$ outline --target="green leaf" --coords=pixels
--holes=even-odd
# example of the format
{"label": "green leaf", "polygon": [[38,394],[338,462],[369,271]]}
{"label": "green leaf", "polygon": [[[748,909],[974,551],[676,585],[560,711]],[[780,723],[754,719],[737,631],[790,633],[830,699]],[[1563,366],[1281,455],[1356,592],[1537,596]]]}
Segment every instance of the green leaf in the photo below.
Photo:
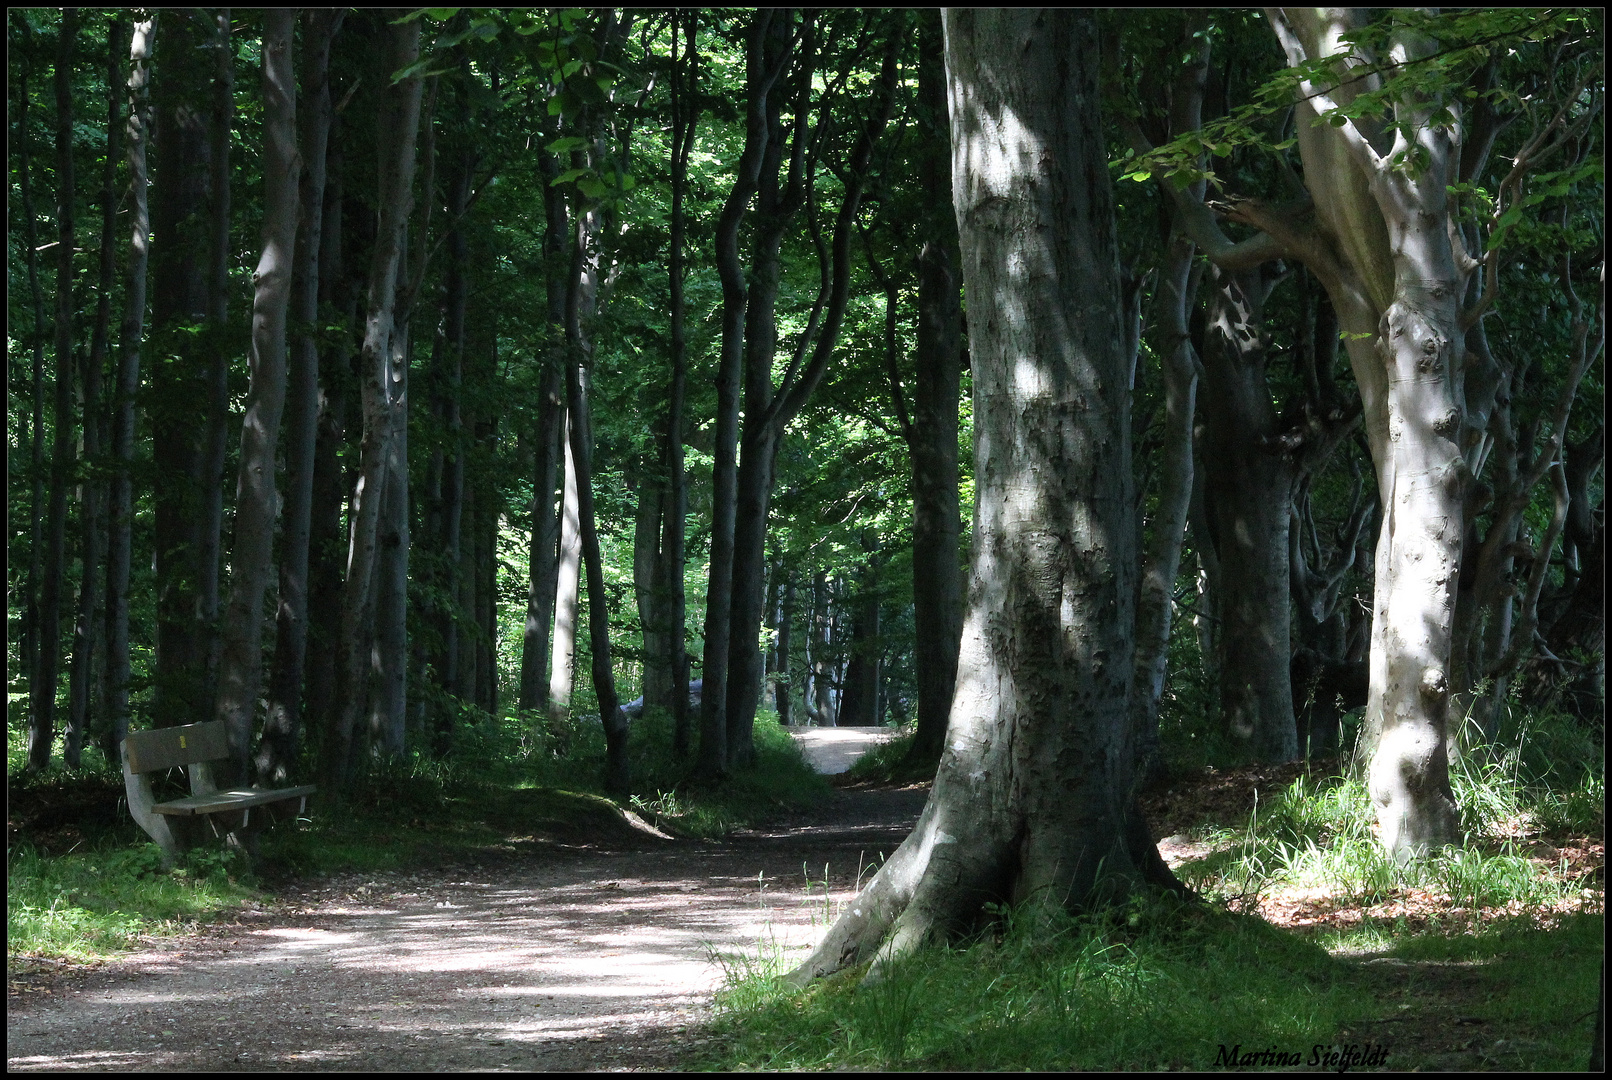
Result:
{"label": "green leaf", "polygon": [[564,154],[572,151],[587,148],[588,140],[577,135],[558,138],[547,144],[546,148],[550,153],[559,154]]}

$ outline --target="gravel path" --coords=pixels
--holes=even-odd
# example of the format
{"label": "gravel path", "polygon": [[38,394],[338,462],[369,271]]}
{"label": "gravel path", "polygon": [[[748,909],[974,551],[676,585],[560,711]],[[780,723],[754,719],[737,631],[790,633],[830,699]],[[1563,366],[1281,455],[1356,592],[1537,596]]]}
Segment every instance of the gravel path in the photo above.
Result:
{"label": "gravel path", "polygon": [[928,793],[915,789],[840,791],[810,815],[715,842],[675,841],[629,852],[557,847],[451,869],[323,879],[261,911],[58,981],[49,992],[9,994],[8,1067],[12,1070],[542,1070],[675,1069],[698,1047],[698,1032],[722,973],[712,954],[756,954],[759,942],[806,946],[825,930],[825,892],[836,903],[851,898],[857,876],[893,850],[910,829]]}

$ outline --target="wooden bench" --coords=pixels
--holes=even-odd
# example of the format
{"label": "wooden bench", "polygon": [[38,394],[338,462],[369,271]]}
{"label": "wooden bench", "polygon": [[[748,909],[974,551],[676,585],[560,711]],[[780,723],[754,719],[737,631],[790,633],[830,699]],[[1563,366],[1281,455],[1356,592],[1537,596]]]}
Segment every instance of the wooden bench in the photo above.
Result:
{"label": "wooden bench", "polygon": [[[145,731],[130,731],[122,745],[122,764],[131,815],[162,849],[164,867],[172,867],[179,853],[199,839],[201,821],[205,820],[215,837],[236,833],[238,840],[248,837],[263,825],[289,813],[299,815],[305,811],[307,797],[318,789],[310,785],[280,789],[240,788],[220,791],[213,777],[211,763],[229,758],[225,723],[217,721]],[[151,775],[179,766],[187,768],[190,796],[158,804],[153,793]]]}

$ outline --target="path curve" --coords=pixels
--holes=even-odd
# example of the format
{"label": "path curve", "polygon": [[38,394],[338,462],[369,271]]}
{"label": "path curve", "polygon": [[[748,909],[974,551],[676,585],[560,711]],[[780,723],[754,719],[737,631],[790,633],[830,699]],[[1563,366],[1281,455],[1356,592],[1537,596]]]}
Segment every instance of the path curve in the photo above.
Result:
{"label": "path curve", "polygon": [[898,733],[893,729],[881,726],[845,727],[791,727],[786,728],[796,740],[809,763],[820,773],[831,775],[845,772],[860,757],[873,747],[894,737]]}
{"label": "path curve", "polygon": [[288,894],[277,905],[64,980],[53,994],[9,994],[8,1065],[11,1070],[521,1070],[674,1069],[686,1058],[722,975],[712,952],[756,954],[759,941],[786,947],[812,945],[826,928],[825,881],[830,902],[850,900],[857,881],[903,840],[922,808],[926,790],[836,791],[826,806],[771,827],[743,831],[724,842],[677,841],[638,851],[603,851],[552,846],[456,868],[329,878]]}

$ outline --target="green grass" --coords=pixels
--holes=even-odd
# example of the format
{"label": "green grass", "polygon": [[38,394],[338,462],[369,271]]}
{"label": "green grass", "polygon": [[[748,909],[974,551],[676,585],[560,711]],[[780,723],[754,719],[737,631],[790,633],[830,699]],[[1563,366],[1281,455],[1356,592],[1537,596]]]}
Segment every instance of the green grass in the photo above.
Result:
{"label": "green grass", "polygon": [[485,718],[457,730],[453,748],[440,759],[415,753],[403,760],[369,760],[360,765],[339,810],[315,801],[306,820],[270,830],[262,836],[261,856],[251,870],[218,848],[199,848],[171,873],[161,872],[158,849],[133,825],[121,803],[122,778],[90,749],[78,774],[55,768],[38,775],[24,772],[20,728],[10,729],[8,786],[14,808],[26,804],[28,826],[8,853],[8,955],[89,960],[132,947],[141,936],[175,933],[256,899],[287,878],[434,866],[467,860],[504,857],[550,844],[632,845],[647,840],[623,819],[623,807],[674,835],[711,837],[826,796],[829,784],[806,764],[795,743],[767,712],[755,722],[756,763],[721,785],[698,787],[683,782],[690,763],[672,753],[670,718],[652,715],[635,722],[628,742],[635,794],[621,801],[603,796],[604,742],[596,719]]}
{"label": "green grass", "polygon": [[871,986],[860,985],[861,967],[792,994],[767,970],[730,983],[720,996],[722,1049],[710,1066],[731,1069],[917,1068],[939,1070],[1210,1068],[1221,1043],[1253,1047],[1309,1045],[1330,1038],[1355,1007],[1338,963],[1317,947],[1280,933],[1258,920],[1205,907],[1185,908],[1170,900],[1140,900],[1126,908],[1091,917],[1014,913],[996,935],[966,946],[924,950]]}
{"label": "green grass", "polygon": [[[703,1064],[720,1069],[1213,1069],[1221,1045],[1288,1053],[1370,1042],[1389,1047],[1391,1068],[1579,1069],[1584,1063],[1605,938],[1600,914],[1561,914],[1578,901],[1604,902],[1604,885],[1580,894],[1585,882],[1528,857],[1532,838],[1604,835],[1604,782],[1598,738],[1563,716],[1517,716],[1494,745],[1471,745],[1451,768],[1468,843],[1403,867],[1384,856],[1371,831],[1372,806],[1360,776],[1301,777],[1242,821],[1199,828],[1196,835],[1221,849],[1177,871],[1211,900],[1198,908],[1145,897],[1117,910],[1081,917],[1007,912],[987,935],[971,942],[925,949],[873,985],[863,986],[859,967],[796,992],[781,977],[804,958],[765,944],[751,955],[725,957],[716,1045]],[[1422,911],[1415,918],[1364,914],[1354,926],[1300,934],[1227,910],[1230,904],[1297,886],[1325,889],[1333,901],[1360,907],[1417,895]],[[897,752],[882,747],[852,768],[873,779],[885,775]]]}
{"label": "green grass", "polygon": [[45,957],[87,960],[136,946],[142,936],[175,932],[258,897],[237,857],[224,851],[195,850],[170,873],[161,872],[158,847],[151,845],[105,847],[49,857],[24,844],[8,854],[7,869],[7,957]]}

